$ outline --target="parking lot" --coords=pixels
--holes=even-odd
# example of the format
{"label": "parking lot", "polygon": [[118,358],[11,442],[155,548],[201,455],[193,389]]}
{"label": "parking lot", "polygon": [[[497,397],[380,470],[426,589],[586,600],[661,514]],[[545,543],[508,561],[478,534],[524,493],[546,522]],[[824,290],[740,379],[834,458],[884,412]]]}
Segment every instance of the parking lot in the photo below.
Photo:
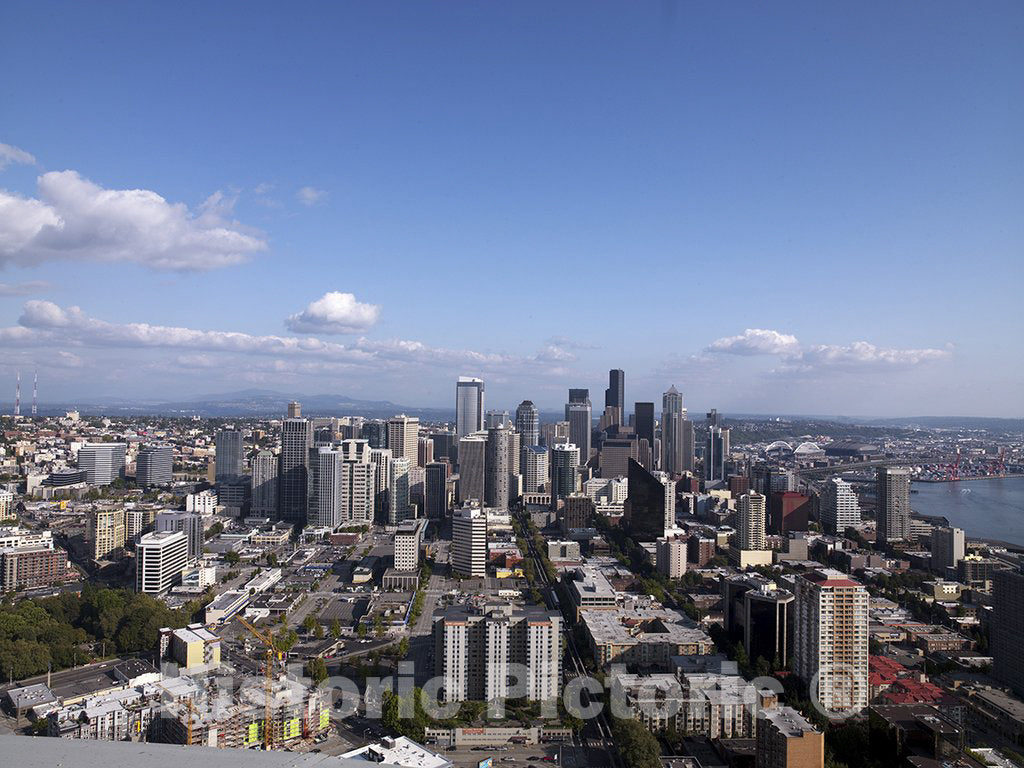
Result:
{"label": "parking lot", "polygon": [[559,744],[542,744],[540,745],[509,745],[505,747],[463,747],[456,749],[440,749],[433,746],[429,747],[446,755],[457,768],[476,768],[480,761],[491,757],[493,761],[493,768],[552,768],[559,765]]}

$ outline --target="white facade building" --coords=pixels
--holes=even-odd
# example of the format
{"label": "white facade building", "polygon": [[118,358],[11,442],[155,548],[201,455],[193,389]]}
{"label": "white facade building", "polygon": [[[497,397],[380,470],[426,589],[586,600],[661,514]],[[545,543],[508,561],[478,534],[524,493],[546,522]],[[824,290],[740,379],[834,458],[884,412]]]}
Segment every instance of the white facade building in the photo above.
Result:
{"label": "white facade building", "polygon": [[182,573],[188,562],[188,539],[183,531],[166,531],[145,534],[141,536],[136,546],[136,592],[158,595],[165,593],[181,581]]}
{"label": "white facade building", "polygon": [[485,577],[487,569],[487,515],[480,507],[466,506],[454,511],[452,521],[453,530],[452,559],[452,566],[455,571],[465,576],[478,577]]}
{"label": "white facade building", "polygon": [[858,499],[849,483],[839,477],[831,477],[825,483],[820,496],[820,516],[823,528],[828,533],[843,535],[847,527],[857,527],[861,522],[861,512]]}

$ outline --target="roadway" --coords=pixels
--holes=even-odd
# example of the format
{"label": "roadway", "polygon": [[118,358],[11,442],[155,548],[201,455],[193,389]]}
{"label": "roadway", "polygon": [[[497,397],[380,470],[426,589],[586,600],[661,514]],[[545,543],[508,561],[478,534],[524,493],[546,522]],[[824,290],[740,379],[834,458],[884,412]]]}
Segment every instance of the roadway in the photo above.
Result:
{"label": "roadway", "polygon": [[[603,709],[596,717],[585,722],[584,728],[579,737],[584,747],[591,749],[595,748],[593,742],[597,742],[602,750],[608,754],[613,766],[624,766],[615,747],[610,725]],[[555,591],[554,585],[549,581],[544,565],[544,561],[537,550],[534,538],[528,534],[527,517],[520,512],[520,522],[523,527],[530,557],[534,562],[536,575],[544,588],[554,595]],[[572,669],[563,669],[563,676],[566,682],[577,677],[587,677],[586,668],[573,640],[571,632],[564,633],[566,654]],[[597,739],[591,739],[584,735],[590,723],[597,730]],[[566,613],[567,606],[560,602],[563,618],[568,624],[570,620]]]}

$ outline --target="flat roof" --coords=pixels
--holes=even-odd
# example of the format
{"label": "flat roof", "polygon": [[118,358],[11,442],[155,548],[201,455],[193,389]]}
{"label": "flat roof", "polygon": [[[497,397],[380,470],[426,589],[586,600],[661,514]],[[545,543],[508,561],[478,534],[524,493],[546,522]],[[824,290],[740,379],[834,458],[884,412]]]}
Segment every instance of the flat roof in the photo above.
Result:
{"label": "flat roof", "polygon": [[[91,740],[3,735],[0,739],[0,752],[11,764],[27,768],[52,768],[57,765],[74,766],[78,768],[107,768],[120,765],[144,765],[148,768],[181,768],[182,763],[213,766],[217,768],[366,768],[366,761],[349,759],[318,753],[305,753],[243,749],[230,749],[149,743],[95,741]],[[386,762],[377,764],[382,768],[389,768],[396,764]]]}

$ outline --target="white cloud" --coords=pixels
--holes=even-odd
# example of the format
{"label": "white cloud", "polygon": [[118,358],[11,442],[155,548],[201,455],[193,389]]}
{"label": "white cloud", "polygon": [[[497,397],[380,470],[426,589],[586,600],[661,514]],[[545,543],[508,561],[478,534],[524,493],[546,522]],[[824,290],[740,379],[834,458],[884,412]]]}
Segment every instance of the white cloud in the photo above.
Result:
{"label": "white cloud", "polygon": [[286,326],[294,332],[301,333],[350,334],[365,331],[377,322],[380,312],[379,306],[358,301],[352,293],[331,291],[309,304],[302,312],[289,316],[286,320]]}
{"label": "white cloud", "polygon": [[324,190],[317,189],[311,186],[304,186],[297,191],[296,195],[297,199],[304,205],[309,206],[314,206],[322,202],[326,199],[328,193]]}
{"label": "white cloud", "polygon": [[396,339],[388,340],[371,340],[360,337],[349,345],[312,338],[269,335],[260,336],[241,332],[200,330],[182,327],[152,325],[144,323],[113,323],[91,317],[75,306],[65,308],[44,300],[27,301],[17,326],[0,328],[0,342],[15,346],[36,346],[55,345],[124,349],[139,348],[179,349],[187,353],[222,353],[308,359],[321,363],[346,364],[377,368],[416,363],[431,365],[449,364],[455,366],[494,366],[517,362],[515,358],[499,354],[432,347],[417,341]]}
{"label": "white cloud", "polygon": [[0,143],[0,171],[11,164],[36,165],[36,159],[33,155],[17,147],[8,144]]}
{"label": "white cloud", "polygon": [[572,362],[576,360],[577,356],[568,349],[553,343],[548,343],[534,356],[539,362],[558,363]]}
{"label": "white cloud", "polygon": [[903,369],[947,359],[952,355],[952,348],[940,349],[933,348],[911,349],[883,348],[866,341],[857,341],[847,345],[824,344],[803,346],[795,336],[764,329],[746,329],[743,334],[717,339],[706,348],[706,352],[740,355],[775,355],[782,358],[782,364],[771,372],[783,375],[800,375],[842,370],[855,370],[859,371]]}
{"label": "white cloud", "polygon": [[865,341],[858,341],[848,345],[820,345],[812,346],[803,351],[796,362],[799,365],[812,368],[881,368],[886,369],[912,367],[921,364],[945,360],[952,356],[951,348],[941,349],[932,348],[910,349],[882,348]]}
{"label": "white cloud", "polygon": [[759,355],[763,354],[778,355],[788,355],[799,351],[800,347],[799,341],[795,336],[765,329],[746,329],[743,334],[720,338],[714,341],[707,347],[707,351],[719,353],[742,355]]}
{"label": "white cloud", "polygon": [[181,203],[170,203],[154,191],[138,189],[117,190],[104,188],[69,170],[42,174],[37,180],[39,198],[25,198],[0,189],[0,263],[33,264],[48,260],[67,259],[106,262],[133,262],[163,270],[201,271],[235,265],[268,247],[262,236],[231,219],[234,201],[217,192],[194,211]]}
{"label": "white cloud", "polygon": [[44,281],[29,281],[22,283],[0,283],[0,297],[5,296],[24,296],[45,291],[50,288],[50,284]]}

